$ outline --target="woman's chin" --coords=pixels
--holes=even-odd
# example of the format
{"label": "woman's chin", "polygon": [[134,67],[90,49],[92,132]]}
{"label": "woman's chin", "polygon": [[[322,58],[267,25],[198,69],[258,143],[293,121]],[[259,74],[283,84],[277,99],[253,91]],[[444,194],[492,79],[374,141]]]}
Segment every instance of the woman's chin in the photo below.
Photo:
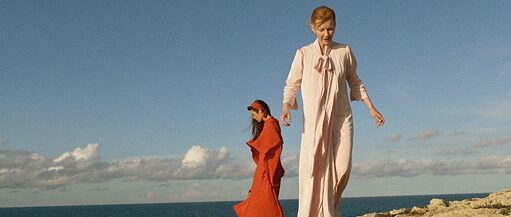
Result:
{"label": "woman's chin", "polygon": [[322,46],[326,46],[330,44],[332,40],[323,40],[325,39],[321,40],[321,44]]}

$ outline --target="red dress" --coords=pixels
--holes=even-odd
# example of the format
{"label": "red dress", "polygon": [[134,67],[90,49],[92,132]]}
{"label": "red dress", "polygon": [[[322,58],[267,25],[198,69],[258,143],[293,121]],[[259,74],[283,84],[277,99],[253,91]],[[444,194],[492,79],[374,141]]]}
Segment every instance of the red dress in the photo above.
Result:
{"label": "red dress", "polygon": [[283,212],[278,199],[281,178],[284,174],[284,170],[281,164],[280,158],[283,142],[278,121],[275,118],[271,117],[265,121],[262,131],[257,139],[248,141],[247,145],[251,148],[253,160],[257,164],[249,197],[245,200],[237,204],[233,207],[238,217],[283,217]]}

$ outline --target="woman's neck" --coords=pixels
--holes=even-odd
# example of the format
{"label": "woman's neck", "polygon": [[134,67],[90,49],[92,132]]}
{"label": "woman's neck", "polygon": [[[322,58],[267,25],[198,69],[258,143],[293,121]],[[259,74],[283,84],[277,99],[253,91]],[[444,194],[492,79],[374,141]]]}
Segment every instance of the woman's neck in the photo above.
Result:
{"label": "woman's neck", "polygon": [[318,42],[320,48],[321,54],[321,55],[325,55],[328,45],[322,45],[322,44]]}

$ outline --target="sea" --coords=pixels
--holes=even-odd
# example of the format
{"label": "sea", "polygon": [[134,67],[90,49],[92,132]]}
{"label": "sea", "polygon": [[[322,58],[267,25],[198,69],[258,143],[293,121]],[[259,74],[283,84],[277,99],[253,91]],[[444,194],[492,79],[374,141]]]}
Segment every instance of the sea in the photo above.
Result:
{"label": "sea", "polygon": [[[0,208],[0,217],[237,217],[231,207],[240,201],[221,202],[209,202],[175,203],[141,204],[109,205],[93,205],[71,206],[34,207]],[[440,198],[448,201],[487,197],[490,193],[477,193],[475,194],[456,194],[434,195],[396,196],[374,197],[351,197],[343,198],[340,210],[342,217],[353,217],[372,212],[383,212],[395,209],[412,207],[414,206],[423,207],[428,205],[430,200],[434,198]],[[280,200],[284,213],[285,217],[295,217],[297,214],[298,204],[298,200],[294,199]]]}

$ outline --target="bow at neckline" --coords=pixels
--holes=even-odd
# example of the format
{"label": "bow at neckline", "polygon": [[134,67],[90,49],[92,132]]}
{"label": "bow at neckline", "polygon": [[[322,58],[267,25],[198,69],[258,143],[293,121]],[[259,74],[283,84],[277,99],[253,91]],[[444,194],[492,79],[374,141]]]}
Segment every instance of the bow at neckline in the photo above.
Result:
{"label": "bow at neckline", "polygon": [[322,73],[323,71],[328,72],[330,72],[334,70],[333,62],[331,58],[330,59],[329,54],[331,50],[332,43],[329,44],[326,48],[325,52],[322,54],[321,49],[321,47],[318,40],[316,40],[316,48],[317,50],[321,55],[314,66],[314,68],[318,73]]}

